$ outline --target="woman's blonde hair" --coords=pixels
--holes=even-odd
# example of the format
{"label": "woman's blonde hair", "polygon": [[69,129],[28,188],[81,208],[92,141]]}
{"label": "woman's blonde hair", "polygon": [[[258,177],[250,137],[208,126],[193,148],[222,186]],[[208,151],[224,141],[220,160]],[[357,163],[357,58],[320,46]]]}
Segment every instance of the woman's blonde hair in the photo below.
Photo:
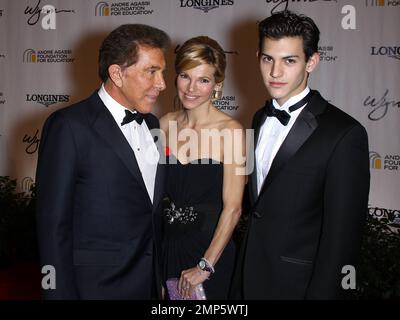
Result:
{"label": "woman's blonde hair", "polygon": [[177,74],[181,73],[183,71],[188,70],[203,64],[207,64],[212,65],[215,69],[215,73],[214,75],[216,83],[221,83],[225,79],[226,57],[225,53],[221,46],[214,40],[206,36],[199,36],[187,40],[177,51],[175,62],[175,70]]}

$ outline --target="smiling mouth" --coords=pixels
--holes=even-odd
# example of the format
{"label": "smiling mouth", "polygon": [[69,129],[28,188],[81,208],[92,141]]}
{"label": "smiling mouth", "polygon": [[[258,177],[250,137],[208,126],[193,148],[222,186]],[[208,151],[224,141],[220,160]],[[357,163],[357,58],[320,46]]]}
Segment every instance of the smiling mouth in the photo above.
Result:
{"label": "smiling mouth", "polygon": [[199,97],[191,95],[185,94],[184,95],[185,99],[190,100],[194,100],[198,98]]}

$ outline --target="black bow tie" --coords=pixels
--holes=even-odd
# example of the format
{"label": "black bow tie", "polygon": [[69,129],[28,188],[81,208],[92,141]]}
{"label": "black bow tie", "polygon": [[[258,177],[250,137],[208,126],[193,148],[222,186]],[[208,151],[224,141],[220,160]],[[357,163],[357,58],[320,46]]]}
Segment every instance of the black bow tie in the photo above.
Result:
{"label": "black bow tie", "polygon": [[[275,108],[273,105],[272,99],[271,101],[267,101],[265,106],[266,108],[266,112],[267,116],[271,117],[275,117],[280,121],[282,125],[286,126],[288,123],[291,117],[289,113],[284,110],[280,110]],[[312,95],[312,94],[311,90],[305,97],[295,104],[289,107],[289,112],[293,112],[301,107],[309,101]]]}
{"label": "black bow tie", "polygon": [[121,126],[122,126],[129,123],[133,121],[136,121],[139,125],[143,122],[144,118],[142,113],[136,112],[134,113],[128,110],[125,110],[125,114],[126,114],[122,121]]}

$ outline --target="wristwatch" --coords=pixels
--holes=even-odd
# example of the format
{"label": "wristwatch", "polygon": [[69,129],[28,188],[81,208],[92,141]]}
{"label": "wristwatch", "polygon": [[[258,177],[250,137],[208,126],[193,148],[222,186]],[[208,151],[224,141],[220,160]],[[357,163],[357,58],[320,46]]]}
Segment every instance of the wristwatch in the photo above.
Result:
{"label": "wristwatch", "polygon": [[214,268],[204,257],[199,261],[198,266],[202,271],[206,271],[212,273],[216,272]]}

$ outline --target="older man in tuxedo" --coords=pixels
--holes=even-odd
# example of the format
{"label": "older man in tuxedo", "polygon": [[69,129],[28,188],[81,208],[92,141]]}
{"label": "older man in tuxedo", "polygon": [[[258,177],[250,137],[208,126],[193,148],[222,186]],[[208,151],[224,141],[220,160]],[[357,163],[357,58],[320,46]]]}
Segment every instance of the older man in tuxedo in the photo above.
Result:
{"label": "older man in tuxedo", "polygon": [[41,264],[55,267],[55,286],[43,291],[46,299],[151,299],[160,297],[161,283],[159,269],[159,235],[160,204],[163,191],[163,170],[158,164],[159,155],[151,130],[160,126],[157,118],[150,113],[161,91],[165,89],[163,74],[165,67],[164,53],[171,42],[165,32],[151,26],[136,24],[127,24],[117,28],[106,37],[99,51],[99,74],[103,82],[101,88],[85,100],[53,113],[46,121],[42,134],[37,171],[37,188],[38,192],[37,219]]}

